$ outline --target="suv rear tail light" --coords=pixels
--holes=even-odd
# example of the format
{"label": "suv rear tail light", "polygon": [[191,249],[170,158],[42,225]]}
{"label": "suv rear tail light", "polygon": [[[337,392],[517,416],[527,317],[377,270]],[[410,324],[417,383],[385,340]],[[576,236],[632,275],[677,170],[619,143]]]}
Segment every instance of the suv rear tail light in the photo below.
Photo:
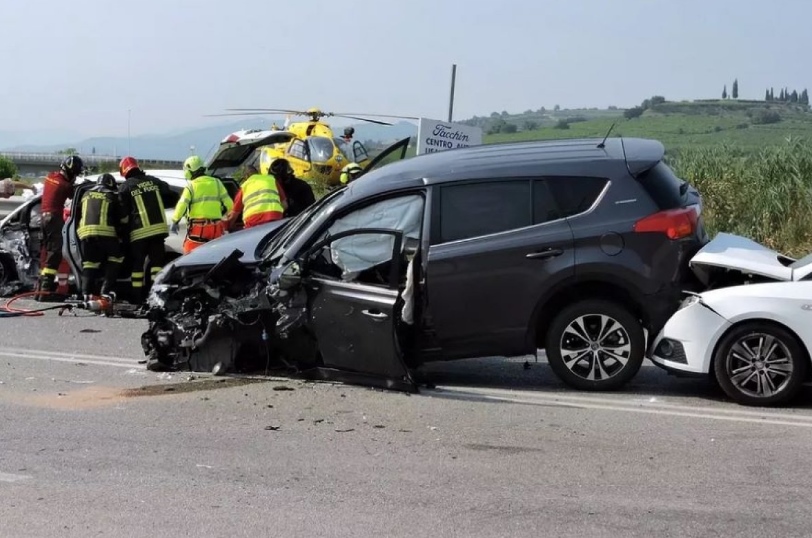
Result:
{"label": "suv rear tail light", "polygon": [[697,226],[697,214],[694,208],[679,208],[658,212],[642,219],[636,222],[633,228],[635,232],[640,233],[664,233],[670,239],[675,240],[690,236],[695,233]]}

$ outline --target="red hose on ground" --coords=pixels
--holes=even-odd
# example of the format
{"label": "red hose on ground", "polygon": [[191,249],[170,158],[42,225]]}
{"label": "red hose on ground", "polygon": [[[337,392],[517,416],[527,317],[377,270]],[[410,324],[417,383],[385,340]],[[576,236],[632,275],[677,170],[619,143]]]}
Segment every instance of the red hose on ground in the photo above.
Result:
{"label": "red hose on ground", "polygon": [[28,297],[32,297],[50,295],[54,294],[50,292],[31,291],[15,296],[8,300],[4,305],[0,307],[0,316],[4,313],[22,317],[32,317],[44,315],[45,311],[60,309],[64,308],[65,305],[58,304],[58,305],[37,309],[23,309],[12,307],[11,305],[18,300]]}

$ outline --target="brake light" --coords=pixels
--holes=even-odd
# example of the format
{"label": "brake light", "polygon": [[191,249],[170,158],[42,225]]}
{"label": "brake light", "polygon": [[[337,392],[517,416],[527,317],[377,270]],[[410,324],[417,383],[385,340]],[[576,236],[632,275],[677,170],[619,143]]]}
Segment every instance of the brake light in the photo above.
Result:
{"label": "brake light", "polygon": [[692,208],[678,208],[659,212],[646,217],[636,222],[633,228],[636,233],[664,233],[669,239],[674,240],[690,236],[695,233],[697,226],[697,212]]}

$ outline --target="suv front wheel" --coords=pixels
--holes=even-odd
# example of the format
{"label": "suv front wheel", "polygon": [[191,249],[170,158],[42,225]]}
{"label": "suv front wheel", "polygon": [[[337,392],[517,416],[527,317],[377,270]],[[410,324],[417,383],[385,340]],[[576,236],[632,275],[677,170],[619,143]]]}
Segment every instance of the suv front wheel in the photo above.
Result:
{"label": "suv front wheel", "polygon": [[585,300],[566,307],[555,317],[548,330],[545,345],[548,362],[558,377],[567,384],[577,389],[594,391],[619,389],[635,376],[643,363],[645,352],[645,337],[639,321],[625,308],[615,303],[603,300]]}

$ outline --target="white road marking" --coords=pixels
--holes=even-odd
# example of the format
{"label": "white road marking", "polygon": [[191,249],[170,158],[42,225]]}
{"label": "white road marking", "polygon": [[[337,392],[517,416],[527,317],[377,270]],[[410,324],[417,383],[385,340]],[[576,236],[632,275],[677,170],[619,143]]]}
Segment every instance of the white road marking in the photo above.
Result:
{"label": "white road marking", "polygon": [[138,359],[108,357],[67,353],[63,353],[40,350],[29,350],[5,348],[0,352],[0,357],[6,357],[20,359],[28,359],[45,360],[78,364],[80,363],[106,366],[123,367],[128,369],[139,366]]}
{"label": "white road marking", "polygon": [[0,482],[7,482],[11,483],[29,479],[32,477],[31,476],[25,475],[20,475],[0,472]]}
{"label": "white road marking", "polygon": [[437,387],[438,390],[427,390],[426,394],[463,399],[480,398],[484,401],[490,400],[533,405],[554,405],[565,407],[614,411],[644,413],[659,415],[776,425],[812,428],[812,415],[797,415],[767,411],[760,412],[743,409],[727,409],[671,404],[650,403],[624,401],[619,399],[571,396],[492,389],[449,387]]}

